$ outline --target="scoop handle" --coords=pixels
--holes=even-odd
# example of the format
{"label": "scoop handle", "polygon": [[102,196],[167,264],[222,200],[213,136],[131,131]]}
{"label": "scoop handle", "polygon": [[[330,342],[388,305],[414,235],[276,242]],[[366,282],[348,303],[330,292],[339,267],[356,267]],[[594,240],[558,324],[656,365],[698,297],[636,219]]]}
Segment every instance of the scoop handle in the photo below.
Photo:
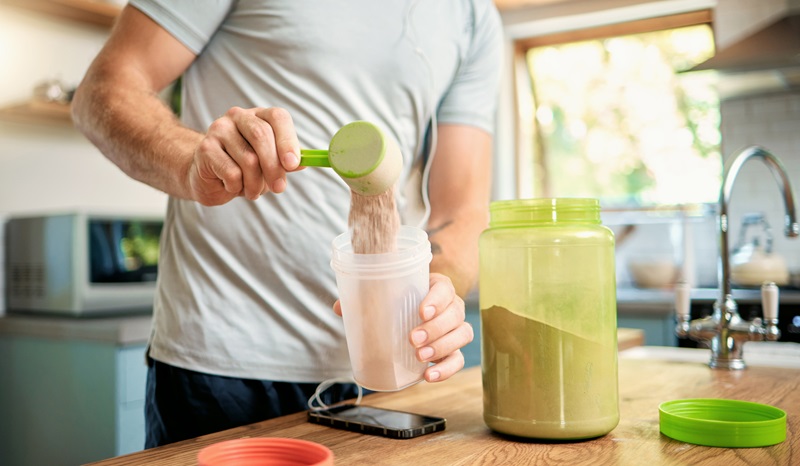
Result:
{"label": "scoop handle", "polygon": [[300,166],[313,167],[331,167],[327,149],[301,149]]}

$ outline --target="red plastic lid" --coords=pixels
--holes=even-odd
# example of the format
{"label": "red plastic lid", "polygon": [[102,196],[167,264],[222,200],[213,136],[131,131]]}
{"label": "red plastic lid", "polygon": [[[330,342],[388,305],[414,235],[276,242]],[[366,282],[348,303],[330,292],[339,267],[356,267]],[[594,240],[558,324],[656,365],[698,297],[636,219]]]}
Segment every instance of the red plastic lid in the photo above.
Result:
{"label": "red plastic lid", "polygon": [[198,453],[198,466],[267,466],[271,465],[292,466],[334,466],[334,456],[332,451],[323,445],[309,441],[287,438],[273,438],[245,438],[220,442],[204,448]]}

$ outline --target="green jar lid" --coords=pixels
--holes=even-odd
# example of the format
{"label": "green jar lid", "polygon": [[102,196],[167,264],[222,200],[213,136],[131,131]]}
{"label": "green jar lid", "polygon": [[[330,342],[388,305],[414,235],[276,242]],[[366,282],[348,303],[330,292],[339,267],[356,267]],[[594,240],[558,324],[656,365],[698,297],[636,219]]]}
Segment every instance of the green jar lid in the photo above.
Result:
{"label": "green jar lid", "polygon": [[659,407],[660,432],[676,440],[699,445],[717,447],[761,447],[773,445],[783,442],[786,438],[786,413],[781,409],[768,405],[745,401],[722,399],[686,399],[663,402]]}
{"label": "green jar lid", "polygon": [[517,227],[535,224],[572,223],[576,222],[597,224],[601,223],[599,199],[591,198],[531,198],[494,201],[490,204],[490,227]]}

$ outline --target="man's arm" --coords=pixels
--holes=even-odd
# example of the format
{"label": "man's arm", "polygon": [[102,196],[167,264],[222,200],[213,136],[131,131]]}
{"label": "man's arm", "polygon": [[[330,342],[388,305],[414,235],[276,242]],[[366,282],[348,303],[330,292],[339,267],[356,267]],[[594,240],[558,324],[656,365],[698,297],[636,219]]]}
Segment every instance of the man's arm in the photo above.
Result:
{"label": "man's arm", "polygon": [[478,237],[488,225],[491,182],[491,166],[492,138],[488,133],[474,127],[457,125],[440,125],[437,148],[430,173],[429,188],[431,209],[428,228],[433,254],[431,270],[450,277],[458,295],[464,298],[476,283],[478,274]]}
{"label": "man's arm", "polygon": [[463,299],[476,282],[478,271],[478,237],[487,226],[491,179],[491,135],[474,127],[458,125],[440,125],[436,153],[432,163],[429,182],[431,211],[429,221],[429,233],[433,254],[431,268],[430,291],[420,304],[420,315],[424,323],[411,331],[410,340],[415,347],[418,360],[436,363],[425,370],[425,379],[430,382],[446,380],[464,367],[464,359],[460,349],[473,340],[473,329],[465,320],[465,305]]}
{"label": "man's arm", "polygon": [[129,6],[124,8],[107,42],[90,67],[75,94],[72,106],[73,119],[77,127],[114,163],[130,176],[169,194],[184,198],[190,197],[185,181],[194,150],[203,138],[202,134],[182,127],[173,113],[158,97],[158,93],[183,73],[195,58],[193,53],[139,10]]}
{"label": "man's arm", "polygon": [[135,7],[127,6],[123,10],[106,44],[94,61],[76,92],[73,103],[73,118],[77,127],[114,163],[131,177],[176,197],[195,200],[206,205],[222,204],[238,196],[254,199],[267,191],[280,192],[286,188],[286,171],[297,169],[299,146],[291,118],[285,110],[273,108],[240,109],[235,106],[214,122],[204,134],[182,126],[170,109],[158,97],[158,93],[183,73],[196,57],[194,53]]}

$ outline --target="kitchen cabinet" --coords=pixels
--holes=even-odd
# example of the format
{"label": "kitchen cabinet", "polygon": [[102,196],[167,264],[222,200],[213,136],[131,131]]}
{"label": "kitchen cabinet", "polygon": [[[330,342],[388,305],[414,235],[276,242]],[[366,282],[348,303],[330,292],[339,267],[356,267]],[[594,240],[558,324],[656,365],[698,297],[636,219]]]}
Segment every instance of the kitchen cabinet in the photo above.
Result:
{"label": "kitchen cabinet", "polygon": [[81,319],[34,316],[9,315],[0,319],[0,458],[0,464],[20,466],[35,465],[80,464],[142,450],[144,446],[144,403],[146,372],[144,354],[150,326],[150,316]]}
{"label": "kitchen cabinet", "polygon": [[0,118],[12,121],[42,124],[72,125],[69,105],[55,102],[51,102],[35,99],[2,108],[0,108]]}
{"label": "kitchen cabinet", "polygon": [[[3,3],[49,15],[61,19],[73,20],[92,27],[101,27],[100,31],[109,30],[121,10],[121,5],[108,1],[86,0],[7,0]],[[34,98],[0,107],[0,119],[8,121],[38,124],[47,124],[68,125],[72,124],[69,105]]]}
{"label": "kitchen cabinet", "polygon": [[644,313],[639,315],[618,315],[618,326],[631,328],[642,329],[644,336],[644,344],[648,345],[665,346],[677,346],[677,338],[674,331],[675,326],[675,322],[674,318],[661,316],[650,313]]}
{"label": "kitchen cabinet", "polygon": [[642,329],[645,335],[644,340],[644,345],[667,346],[677,346],[678,341],[674,331],[676,323],[674,312],[673,295],[671,291],[651,290],[637,290],[621,288],[617,290],[617,323],[619,327],[625,327]]}
{"label": "kitchen cabinet", "polygon": [[121,6],[116,3],[108,1],[86,0],[6,0],[6,3],[51,15],[56,17],[69,19],[92,25],[101,26],[109,28],[113,25],[115,19],[121,10]]}
{"label": "kitchen cabinet", "polygon": [[[639,289],[622,287],[617,289],[618,327],[642,328],[645,332],[645,345],[668,346],[697,346],[695,341],[687,339],[677,339],[674,333],[676,323],[673,291],[668,289]],[[780,289],[779,320],[778,326],[781,332],[780,342],[800,342],[800,303],[800,292],[795,288]],[[740,315],[747,320],[761,316],[761,298],[759,289],[733,289],[733,296],[737,303]],[[714,303],[718,297],[719,291],[713,288],[696,288],[691,291],[692,319],[703,317],[710,314]]]}

